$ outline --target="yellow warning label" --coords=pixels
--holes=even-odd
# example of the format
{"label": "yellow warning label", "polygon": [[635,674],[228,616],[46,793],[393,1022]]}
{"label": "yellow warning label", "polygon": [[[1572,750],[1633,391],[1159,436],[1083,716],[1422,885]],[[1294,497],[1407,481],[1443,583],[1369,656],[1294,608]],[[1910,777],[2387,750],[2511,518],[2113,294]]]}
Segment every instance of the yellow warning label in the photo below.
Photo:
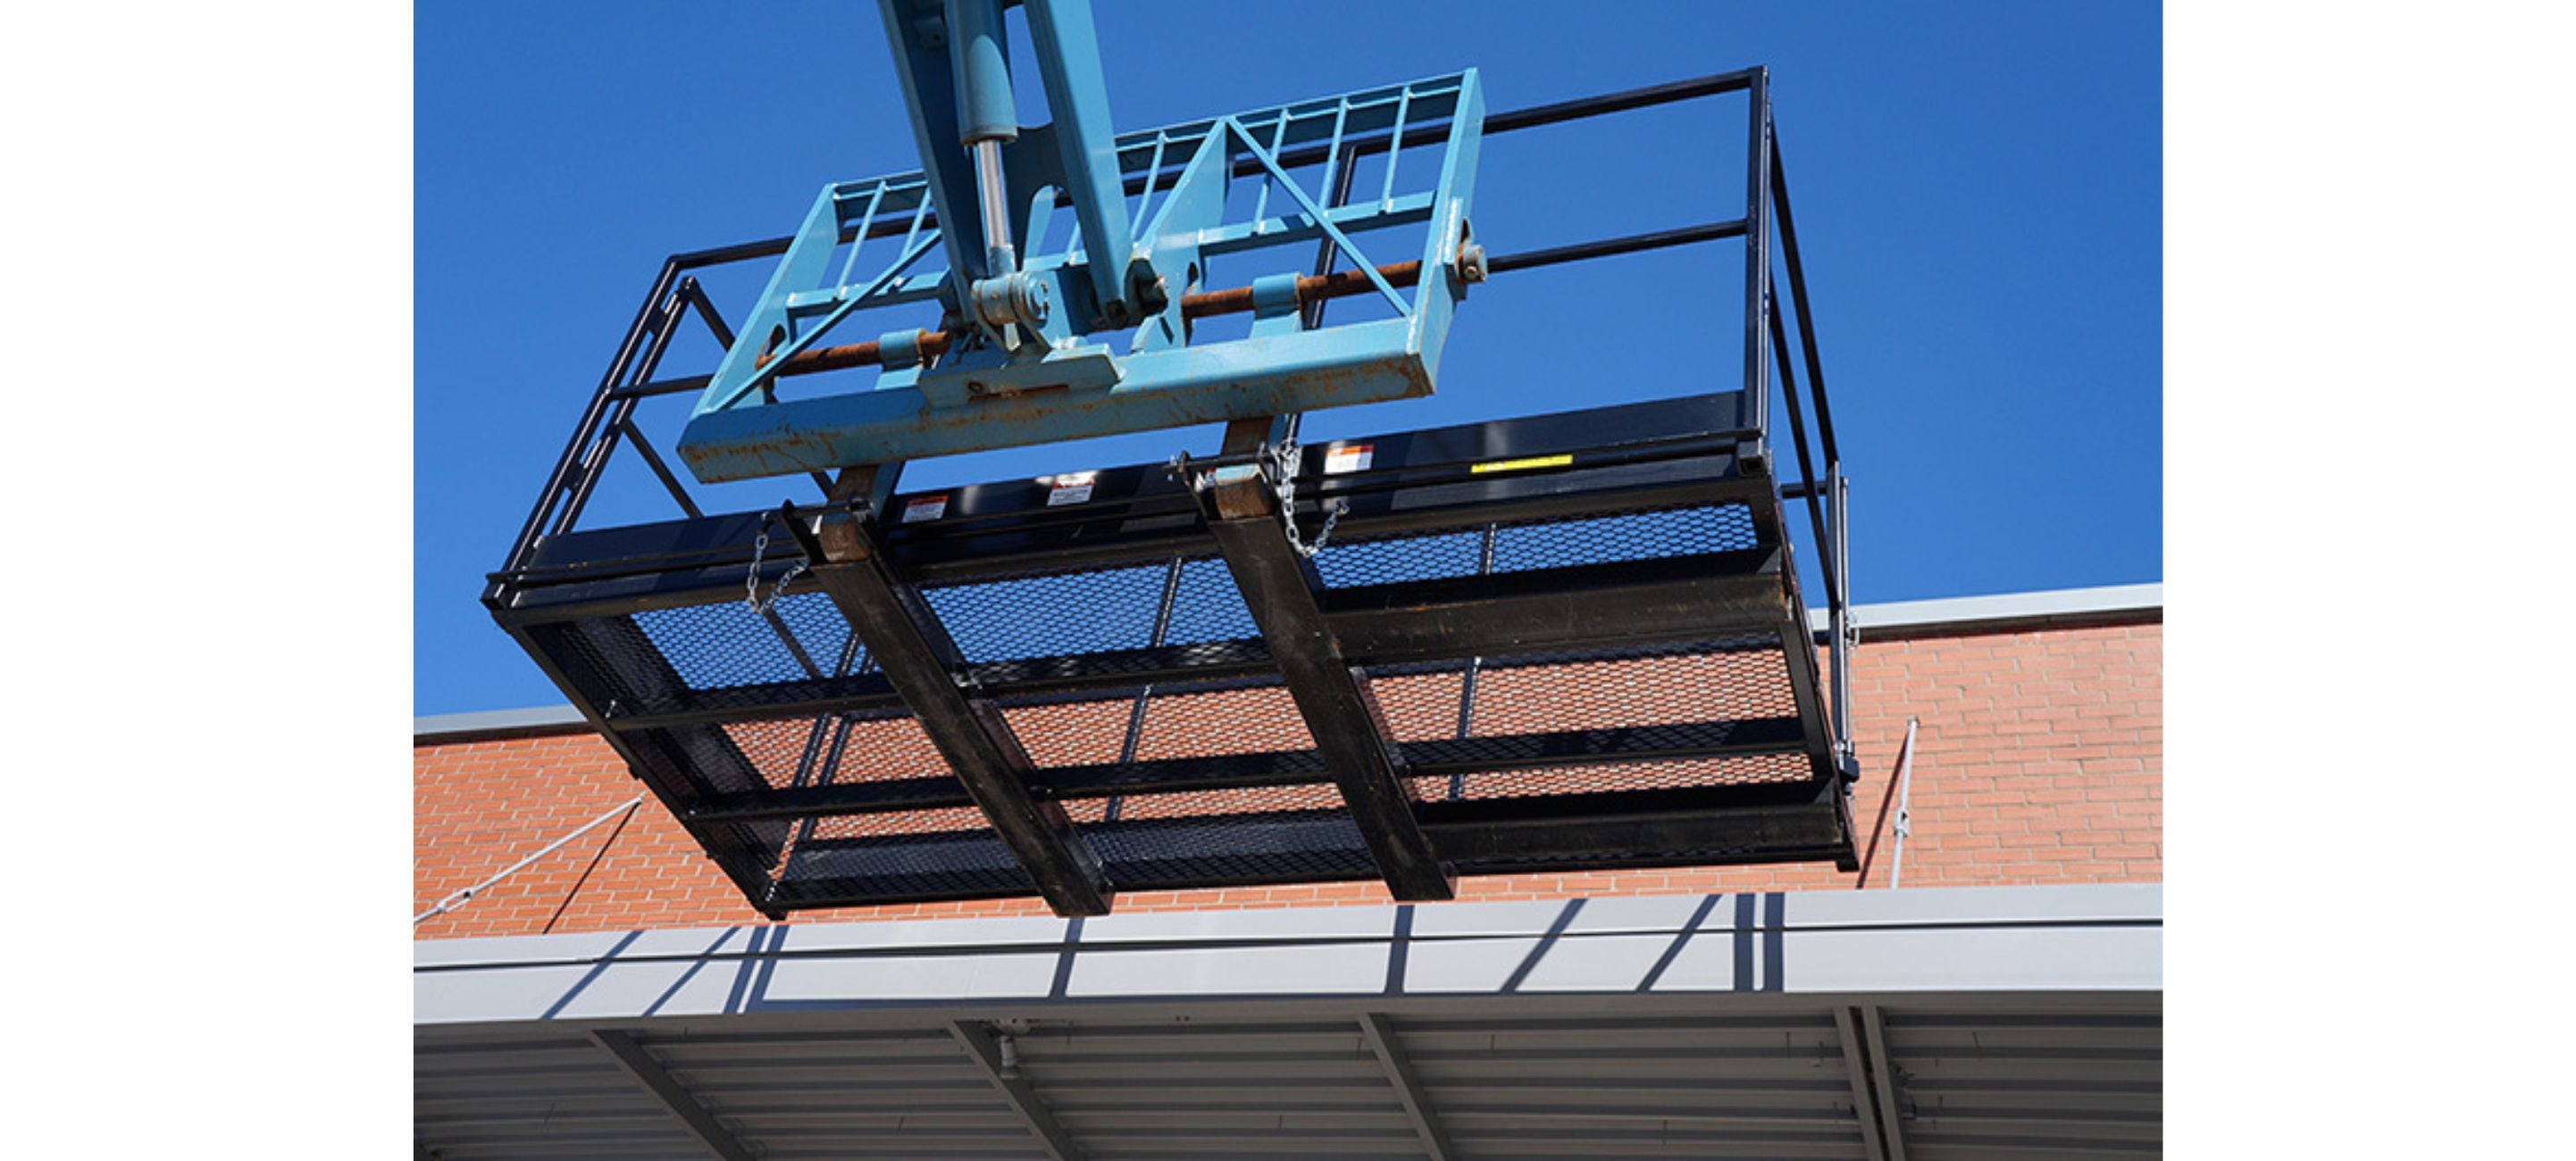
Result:
{"label": "yellow warning label", "polygon": [[1533,457],[1478,463],[1471,467],[1471,474],[1486,474],[1568,466],[1574,461],[1569,453],[1549,456]]}

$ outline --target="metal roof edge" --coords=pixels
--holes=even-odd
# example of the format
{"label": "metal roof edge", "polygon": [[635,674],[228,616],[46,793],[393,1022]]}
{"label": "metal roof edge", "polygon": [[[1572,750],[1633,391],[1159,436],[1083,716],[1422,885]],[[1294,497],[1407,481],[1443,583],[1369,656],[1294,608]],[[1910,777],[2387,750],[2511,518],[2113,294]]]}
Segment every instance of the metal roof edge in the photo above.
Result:
{"label": "metal roof edge", "polygon": [[[1863,641],[1975,633],[2010,632],[2030,629],[2161,622],[2163,606],[2160,582],[2086,588],[1857,605],[1851,610]],[[1810,610],[1811,629],[1822,635],[1829,623],[1823,610]]]}
{"label": "metal roof edge", "polygon": [[[1859,605],[1851,610],[1864,641],[2086,625],[2148,623],[2162,620],[2161,583],[2123,585]],[[569,704],[415,717],[414,743],[481,741],[587,732],[590,724]],[[1811,613],[1812,627],[1821,634],[1826,628],[1822,612]]]}
{"label": "metal roof edge", "polygon": [[421,716],[415,718],[414,743],[494,740],[588,731],[590,727],[585,718],[569,704],[553,706]]}
{"label": "metal roof edge", "polygon": [[883,1010],[892,1005],[1345,1001],[1382,1005],[1496,996],[1780,991],[1816,995],[1964,993],[2161,993],[2162,888],[2158,883],[1747,893],[1116,915],[1075,921],[1048,917],[985,917],[623,931],[414,942],[415,1026],[567,1020],[704,1020],[762,1013]]}

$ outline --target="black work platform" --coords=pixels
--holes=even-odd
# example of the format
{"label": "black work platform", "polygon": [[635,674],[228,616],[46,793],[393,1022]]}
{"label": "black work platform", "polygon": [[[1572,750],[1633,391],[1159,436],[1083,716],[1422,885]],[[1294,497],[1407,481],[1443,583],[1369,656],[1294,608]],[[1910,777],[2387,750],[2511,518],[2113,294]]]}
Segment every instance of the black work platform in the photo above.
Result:
{"label": "black work platform", "polygon": [[[1088,485],[1026,480],[896,496],[864,522],[874,570],[859,580],[808,567],[765,614],[744,603],[755,538],[768,525],[761,593],[803,560],[795,539],[759,513],[546,536],[491,591],[494,611],[762,911],[1041,894],[1062,911],[1098,912],[1116,892],[1386,877],[1400,898],[1442,898],[1449,874],[1853,858],[1846,778],[1783,528],[1780,487],[1756,456],[1762,416],[1733,392],[1309,446],[1294,477],[1295,520],[1309,542],[1322,532],[1326,504],[1348,505],[1310,565],[1263,552],[1256,523],[1213,520],[1171,464],[1101,471]],[[1305,575],[1308,592],[1271,591],[1257,618],[1239,579]],[[1429,855],[1408,881],[1399,840],[1415,834]],[[1352,809],[1354,785],[1388,793]]]}
{"label": "black work platform", "polygon": [[[1758,67],[1489,115],[1484,138],[1688,102],[1746,101],[1742,215],[1489,255],[1492,277],[1679,247],[1742,247],[1742,391],[1310,446],[1294,464],[1224,460],[892,496],[872,509],[713,516],[650,441],[638,409],[699,393],[708,375],[656,378],[677,332],[698,325],[727,350],[737,339],[695,273],[783,255],[785,237],[671,256],[663,265],[484,599],[510,631],[762,911],[1037,894],[1061,914],[1099,913],[1122,891],[1377,878],[1396,899],[1447,898],[1461,873],[1831,859],[1851,867],[1847,496],[1767,85]],[[586,507],[618,462],[639,463],[687,519],[585,531]],[[1782,522],[1784,499],[1800,502],[1830,632],[1823,681]],[[1447,131],[1427,123],[1281,157],[1348,180],[1353,163]],[[1133,156],[1127,190],[1166,188],[1179,171]],[[747,572],[764,595],[802,565],[773,608],[745,607]],[[1348,504],[1327,538],[1325,506]]]}

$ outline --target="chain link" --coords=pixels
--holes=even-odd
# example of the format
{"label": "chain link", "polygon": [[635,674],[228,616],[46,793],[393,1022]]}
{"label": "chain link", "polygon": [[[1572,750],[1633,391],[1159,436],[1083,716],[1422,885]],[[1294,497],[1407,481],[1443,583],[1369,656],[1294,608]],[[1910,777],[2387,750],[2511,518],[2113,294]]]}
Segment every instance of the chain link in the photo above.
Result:
{"label": "chain link", "polygon": [[[1294,441],[1265,447],[1261,455],[1268,460],[1266,475],[1273,481],[1273,489],[1278,501],[1285,536],[1292,548],[1302,556],[1311,559],[1323,550],[1338,522],[1349,506],[1346,500],[1336,499],[1324,505],[1325,519],[1311,543],[1304,538],[1294,517],[1296,466],[1300,457]],[[1173,474],[1184,477],[1193,491],[1204,491],[1209,485],[1209,473],[1193,470],[1189,456],[1185,452],[1175,456],[1166,466]]]}
{"label": "chain link", "polygon": [[1297,445],[1292,441],[1284,441],[1269,450],[1275,467],[1276,489],[1286,538],[1293,549],[1303,557],[1311,559],[1320,553],[1331,536],[1340,517],[1349,508],[1346,500],[1336,499],[1324,505],[1325,519],[1316,536],[1311,542],[1305,540],[1295,520],[1295,479],[1300,456]]}
{"label": "chain link", "polygon": [[808,562],[800,560],[779,578],[766,602],[760,596],[760,577],[763,560],[769,541],[766,519],[755,539],[755,552],[746,579],[746,592],[745,605],[751,613],[763,617],[773,610],[789,584],[806,570]]}
{"label": "chain link", "polygon": [[762,562],[769,540],[765,519],[755,539],[755,551],[746,579],[746,606],[756,615],[764,611],[759,599],[759,581]]}
{"label": "chain link", "polygon": [[1303,542],[1299,537],[1293,518],[1288,521],[1288,531],[1292,544],[1302,556],[1313,558],[1323,550],[1333,533],[1340,517],[1349,509],[1348,501],[1341,499],[1335,499],[1325,506],[1325,518],[1312,542]]}

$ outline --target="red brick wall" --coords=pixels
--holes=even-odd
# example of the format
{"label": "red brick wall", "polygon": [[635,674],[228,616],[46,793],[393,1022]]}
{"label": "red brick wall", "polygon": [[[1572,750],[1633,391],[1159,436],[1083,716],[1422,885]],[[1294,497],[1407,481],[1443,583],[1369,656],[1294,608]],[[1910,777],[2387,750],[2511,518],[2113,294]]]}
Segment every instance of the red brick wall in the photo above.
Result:
{"label": "red brick wall", "polygon": [[[2161,628],[2160,624],[1870,640],[1856,654],[1853,690],[1864,775],[1854,806],[1866,862],[1858,876],[1820,865],[1542,874],[1461,879],[1459,898],[1477,900],[1776,889],[1815,890],[1887,885],[1891,770],[1909,716],[1920,717],[1904,886],[2156,881],[2161,875]],[[587,734],[516,740],[420,744],[415,751],[415,912],[544,846],[642,789],[607,746]],[[766,923],[650,797],[621,826],[613,819],[459,908],[416,927],[420,938]],[[1120,895],[1120,911],[1219,909],[1385,901],[1375,882]],[[797,922],[956,915],[1047,914],[1035,898],[797,913]]]}

